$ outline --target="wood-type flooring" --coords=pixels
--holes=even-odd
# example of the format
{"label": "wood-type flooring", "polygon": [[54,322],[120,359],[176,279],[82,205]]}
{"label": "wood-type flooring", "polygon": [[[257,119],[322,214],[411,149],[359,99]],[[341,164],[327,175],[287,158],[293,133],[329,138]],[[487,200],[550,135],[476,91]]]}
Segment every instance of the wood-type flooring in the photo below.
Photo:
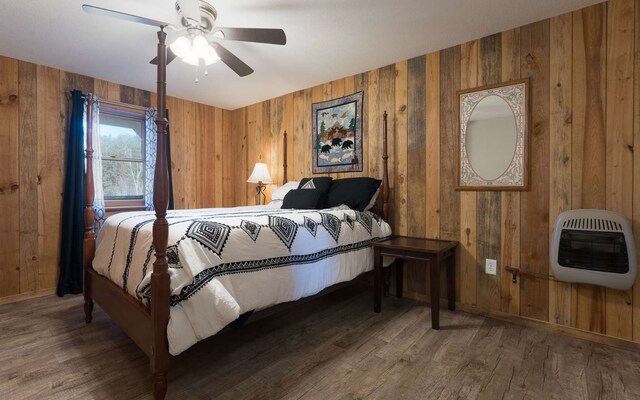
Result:
{"label": "wood-type flooring", "polygon": [[[441,311],[441,331],[432,330],[429,307],[413,300],[384,298],[382,313],[373,313],[370,288],[354,285],[291,307],[277,314],[251,323],[236,331],[226,330],[173,358],[167,399],[306,399],[640,399],[640,352],[586,341],[548,330],[522,326],[461,312]],[[51,296],[0,306],[0,400],[25,399],[151,399],[148,359],[97,306],[92,324],[85,326],[81,296],[60,298]]]}

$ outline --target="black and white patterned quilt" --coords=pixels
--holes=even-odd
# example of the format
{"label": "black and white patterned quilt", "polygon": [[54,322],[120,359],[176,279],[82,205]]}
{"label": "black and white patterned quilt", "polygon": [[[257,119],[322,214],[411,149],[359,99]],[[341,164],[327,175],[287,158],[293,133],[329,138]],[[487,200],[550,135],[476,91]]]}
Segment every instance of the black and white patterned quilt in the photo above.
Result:
{"label": "black and white patterned quilt", "polygon": [[[168,258],[171,277],[171,305],[168,335],[171,354],[178,354],[197,342],[216,333],[244,313],[312,295],[333,284],[349,280],[373,268],[373,253],[369,243],[392,234],[389,225],[373,213],[355,211],[345,207],[323,210],[284,210],[262,206],[218,209],[184,210],[170,211],[167,217],[169,224]],[[154,259],[152,244],[152,227],[155,217],[153,212],[119,213],[109,218],[100,232],[93,267],[99,273],[107,277],[142,302],[148,305],[150,300],[150,276]]]}

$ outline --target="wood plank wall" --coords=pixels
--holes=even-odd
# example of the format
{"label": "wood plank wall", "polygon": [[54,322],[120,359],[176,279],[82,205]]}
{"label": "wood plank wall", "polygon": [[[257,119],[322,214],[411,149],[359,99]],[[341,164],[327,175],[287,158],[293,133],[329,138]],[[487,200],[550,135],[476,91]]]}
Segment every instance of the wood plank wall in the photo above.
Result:
{"label": "wood plank wall", "polygon": [[[55,69],[0,56],[0,152],[0,262],[0,302],[51,292],[57,284],[60,240],[60,225],[64,170],[65,145],[70,109],[70,90],[75,89],[94,93],[104,99],[145,106],[155,103],[154,95],[149,92]],[[229,206],[233,204],[231,181],[222,177],[230,175],[232,168],[230,153],[223,148],[230,147],[230,135],[231,112],[175,98],[168,98],[168,104],[171,120],[172,169],[175,189],[175,203],[178,208]]]}
{"label": "wood plank wall", "polygon": [[[557,214],[572,208],[603,208],[619,211],[633,220],[636,233],[640,237],[640,151],[634,152],[634,142],[640,144],[640,0],[612,0],[604,3],[433,53],[266,101],[232,112],[232,146],[237,162],[233,177],[236,204],[254,204],[253,187],[245,182],[255,162],[265,161],[278,184],[283,166],[280,157],[283,130],[289,133],[289,180],[296,180],[311,175],[311,103],[364,90],[364,173],[334,174],[335,178],[360,175],[380,176],[381,117],[384,109],[390,113],[391,192],[393,208],[391,222],[396,233],[459,240],[457,296],[466,308],[525,317],[640,342],[640,284],[630,291],[618,291],[587,285],[573,285],[543,278],[524,277],[514,284],[504,265],[518,266],[532,272],[549,273],[549,240]],[[454,190],[454,151],[457,117],[455,108],[456,90],[527,77],[531,83],[531,190],[524,192],[459,192]],[[428,277],[421,268],[410,267],[406,275],[409,296],[428,300]],[[499,267],[496,277],[484,274],[484,258],[498,259]]]}
{"label": "wood plank wall", "polygon": [[[234,197],[230,179],[226,179],[233,173],[234,155],[229,151],[231,144],[231,111],[205,105],[173,97],[167,97],[168,102],[172,164],[171,165],[174,190],[175,209],[195,208],[228,207],[234,205]],[[156,105],[156,94],[151,92],[150,97],[152,106]]]}

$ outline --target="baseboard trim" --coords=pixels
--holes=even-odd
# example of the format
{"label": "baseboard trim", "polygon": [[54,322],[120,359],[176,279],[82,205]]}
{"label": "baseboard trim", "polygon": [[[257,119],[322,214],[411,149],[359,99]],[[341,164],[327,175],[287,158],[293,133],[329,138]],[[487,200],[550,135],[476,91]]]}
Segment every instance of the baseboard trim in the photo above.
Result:
{"label": "baseboard trim", "polygon": [[457,304],[458,309],[469,313],[529,327],[540,328],[552,332],[560,333],[569,336],[615,347],[636,352],[640,351],[640,343],[625,339],[609,336],[599,333],[588,331],[573,327],[554,324],[548,322],[492,310],[484,310],[474,306],[468,305]]}
{"label": "baseboard trim", "polygon": [[8,304],[37,298],[55,294],[55,288],[51,288],[47,289],[44,289],[36,291],[22,293],[20,294],[8,296],[0,298],[0,305]]}

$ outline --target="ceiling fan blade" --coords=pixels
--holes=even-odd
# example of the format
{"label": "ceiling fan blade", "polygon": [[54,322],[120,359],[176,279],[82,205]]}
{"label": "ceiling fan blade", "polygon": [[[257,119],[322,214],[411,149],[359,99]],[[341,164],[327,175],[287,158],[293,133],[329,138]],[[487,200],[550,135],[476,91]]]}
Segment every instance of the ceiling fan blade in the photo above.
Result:
{"label": "ceiling fan blade", "polygon": [[[171,49],[170,47],[167,47],[167,60],[166,65],[167,65],[173,61],[177,56]],[[157,65],[157,56],[150,61],[150,64]]]}
{"label": "ceiling fan blade", "polygon": [[171,26],[171,24],[164,22],[148,18],[113,10],[108,9],[100,7],[84,4],[81,9],[87,13],[102,16],[110,17],[122,20],[145,24],[147,25],[159,27],[166,27]]}
{"label": "ceiling fan blade", "polygon": [[284,31],[281,29],[253,28],[216,28],[214,34],[217,37],[223,37],[224,39],[231,40],[263,43],[281,45],[285,45],[287,40]]}
{"label": "ceiling fan blade", "polygon": [[213,42],[211,44],[214,48],[217,54],[223,62],[237,74],[241,77],[247,76],[255,71],[228,50],[218,43]]}

